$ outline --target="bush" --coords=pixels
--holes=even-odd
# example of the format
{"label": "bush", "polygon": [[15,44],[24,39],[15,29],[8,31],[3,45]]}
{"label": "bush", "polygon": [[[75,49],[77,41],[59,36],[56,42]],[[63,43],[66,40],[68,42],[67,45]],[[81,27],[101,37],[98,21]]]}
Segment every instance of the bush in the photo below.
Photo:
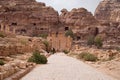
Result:
{"label": "bush", "polygon": [[72,30],[68,30],[67,32],[66,30],[65,36],[68,36],[66,37],[71,36],[69,37],[74,38],[74,35]]}
{"label": "bush", "polygon": [[87,52],[84,52],[80,53],[78,57],[80,58],[78,59],[82,59],[86,61],[97,61],[97,57],[92,54],[91,54]]}
{"label": "bush", "polygon": [[22,45],[27,45],[27,40],[22,40],[20,41]]}
{"label": "bush", "polygon": [[0,32],[0,37],[2,38],[6,37],[4,33]]}
{"label": "bush", "polygon": [[70,53],[68,52],[70,51],[64,50],[62,51],[66,54]]}
{"label": "bush", "polygon": [[0,60],[0,65],[4,65],[5,63],[4,64],[3,60]]}
{"label": "bush", "polygon": [[79,59],[83,59],[84,57],[87,53],[85,52],[83,52],[79,54],[78,57]]}
{"label": "bush", "polygon": [[41,37],[46,39],[48,35],[49,34],[46,33],[38,35],[38,37]]}
{"label": "bush", "polygon": [[101,48],[103,44],[102,41],[103,40],[99,37],[96,37],[94,41],[96,46],[98,47],[96,48]]}
{"label": "bush", "polygon": [[43,41],[43,43],[45,46],[47,52],[49,53],[50,51],[50,46],[48,41]]}
{"label": "bush", "polygon": [[117,47],[116,50],[120,52],[120,47]]}
{"label": "bush", "polygon": [[90,46],[94,45],[94,36],[90,36],[87,41],[87,45],[91,45]]}
{"label": "bush", "polygon": [[47,58],[43,55],[41,55],[39,51],[35,51],[34,53],[33,51],[33,55],[28,59],[28,62],[33,62],[37,64],[46,64],[47,62]]}

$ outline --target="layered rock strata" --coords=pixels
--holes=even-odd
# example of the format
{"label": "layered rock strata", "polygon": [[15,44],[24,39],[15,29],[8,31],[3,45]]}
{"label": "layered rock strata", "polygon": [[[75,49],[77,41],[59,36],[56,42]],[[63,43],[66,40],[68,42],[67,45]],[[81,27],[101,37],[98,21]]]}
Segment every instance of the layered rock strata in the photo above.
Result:
{"label": "layered rock strata", "polygon": [[60,16],[60,22],[66,26],[66,30],[67,28],[67,26],[72,29],[79,30],[87,27],[92,25],[96,25],[98,23],[96,19],[94,17],[91,12],[89,12],[84,8],[79,8],[77,9],[75,8],[70,11],[68,11],[65,9],[61,10],[62,14]]}
{"label": "layered rock strata", "polygon": [[45,32],[47,33],[58,24],[58,12],[56,11],[51,7],[47,7],[44,3],[38,2],[37,2],[34,0],[0,0],[0,16],[1,24],[2,24],[0,28],[1,31],[1,29],[3,30],[7,30],[16,34],[24,35],[35,36],[41,33],[45,33]]}
{"label": "layered rock strata", "polygon": [[120,0],[103,0],[103,2],[102,0],[96,9],[95,14],[95,18],[100,21],[109,22],[120,22]]}

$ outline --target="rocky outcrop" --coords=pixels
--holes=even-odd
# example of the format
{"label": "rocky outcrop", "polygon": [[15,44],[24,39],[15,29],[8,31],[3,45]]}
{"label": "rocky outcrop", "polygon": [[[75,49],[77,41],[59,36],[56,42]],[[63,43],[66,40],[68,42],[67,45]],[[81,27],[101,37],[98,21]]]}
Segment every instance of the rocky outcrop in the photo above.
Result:
{"label": "rocky outcrop", "polygon": [[120,0],[105,0],[101,1],[97,8],[95,12],[95,18],[100,21],[104,21],[107,22],[105,21],[109,22],[108,21],[112,22],[110,21],[115,22],[120,22]]}
{"label": "rocky outcrop", "polygon": [[[41,33],[44,33],[49,31],[53,28],[57,26],[55,25],[58,24],[58,12],[56,11],[51,7],[47,7],[44,3],[38,2],[37,2],[34,0],[0,0],[0,21],[1,19],[3,23],[4,22],[1,26],[0,28],[2,28],[2,25],[4,25],[3,29],[5,29],[6,31],[6,29],[11,31],[12,32],[16,34],[24,35],[35,36]],[[5,26],[6,25],[8,26]],[[10,28],[7,28],[8,27]]]}
{"label": "rocky outcrop", "polygon": [[88,26],[97,24],[97,20],[95,20],[95,19],[91,12],[89,12],[85,9],[83,8],[79,8],[77,9],[76,8],[72,9],[69,13],[66,9],[61,10],[62,14],[60,16],[60,22],[65,25],[68,26],[70,26],[71,29],[78,29],[76,30],[87,27]]}
{"label": "rocky outcrop", "polygon": [[32,52],[35,50],[40,50],[45,49],[45,47],[42,41],[42,39],[38,38],[26,37],[18,36],[20,37],[12,38],[0,38],[0,56],[6,56],[20,54]]}

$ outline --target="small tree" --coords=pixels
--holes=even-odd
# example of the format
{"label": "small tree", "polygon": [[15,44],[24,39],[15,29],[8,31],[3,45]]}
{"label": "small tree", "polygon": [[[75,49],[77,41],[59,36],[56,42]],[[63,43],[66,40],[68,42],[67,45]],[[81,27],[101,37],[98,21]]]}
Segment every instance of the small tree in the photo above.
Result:
{"label": "small tree", "polygon": [[74,38],[74,34],[72,30],[67,30],[65,34],[65,36],[68,36],[66,37],[71,36],[69,37]]}
{"label": "small tree", "polygon": [[47,52],[49,53],[50,49],[49,48],[49,42],[47,41],[43,41],[43,43],[45,46]]}
{"label": "small tree", "polygon": [[94,45],[94,36],[90,36],[87,41],[87,45],[91,45],[90,46]]}
{"label": "small tree", "polygon": [[98,47],[96,48],[101,48],[103,44],[102,41],[103,40],[99,37],[96,37],[94,41],[96,46]]}

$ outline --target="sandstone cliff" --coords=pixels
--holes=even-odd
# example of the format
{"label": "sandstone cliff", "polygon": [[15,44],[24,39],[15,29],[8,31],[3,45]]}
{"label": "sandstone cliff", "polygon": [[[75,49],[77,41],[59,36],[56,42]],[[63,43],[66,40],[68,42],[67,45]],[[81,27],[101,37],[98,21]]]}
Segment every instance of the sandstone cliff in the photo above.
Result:
{"label": "sandstone cliff", "polygon": [[[34,1],[36,0],[0,0],[0,20],[1,20],[10,27],[10,31],[15,33],[16,34],[28,35],[33,36],[44,32],[48,32],[49,30],[50,29],[56,27],[56,24],[58,24],[58,12],[56,11],[51,7],[48,7],[44,5],[46,4],[39,2]],[[5,26],[4,29],[6,28]]]}
{"label": "sandstone cliff", "polygon": [[83,8],[79,8],[77,9],[75,8],[70,11],[70,12],[65,9],[61,10],[62,14],[60,16],[60,22],[65,25],[67,26],[71,26],[72,29],[76,28],[77,30],[77,28],[80,29],[88,26],[97,24],[97,20],[95,20],[95,19],[91,12],[89,12],[85,9]]}
{"label": "sandstone cliff", "polygon": [[114,22],[120,22],[120,0],[105,0],[101,1],[97,8],[95,12],[95,18],[100,21],[104,21],[107,22],[105,21],[109,22],[107,21]]}

